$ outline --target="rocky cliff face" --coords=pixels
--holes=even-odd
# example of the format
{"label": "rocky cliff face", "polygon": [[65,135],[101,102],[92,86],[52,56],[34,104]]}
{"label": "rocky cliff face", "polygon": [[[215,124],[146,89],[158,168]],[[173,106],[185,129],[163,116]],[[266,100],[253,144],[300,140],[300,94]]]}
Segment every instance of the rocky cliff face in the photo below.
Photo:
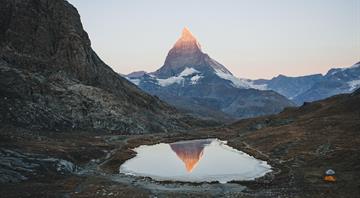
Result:
{"label": "rocky cliff face", "polygon": [[0,5],[0,123],[16,125],[32,128],[61,129],[77,128],[86,129],[99,129],[116,130],[133,133],[154,132],[166,131],[186,128],[191,125],[191,120],[181,115],[174,109],[158,99],[143,92],[116,73],[100,59],[92,49],[88,35],[83,29],[78,11],[65,0],[3,0]]}

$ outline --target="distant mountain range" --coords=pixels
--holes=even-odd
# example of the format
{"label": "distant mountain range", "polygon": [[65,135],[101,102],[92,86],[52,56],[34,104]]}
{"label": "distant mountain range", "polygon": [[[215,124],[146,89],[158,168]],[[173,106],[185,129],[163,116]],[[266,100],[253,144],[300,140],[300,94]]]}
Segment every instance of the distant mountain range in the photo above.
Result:
{"label": "distant mountain range", "polygon": [[289,77],[280,75],[269,80],[262,79],[254,80],[237,78],[224,66],[213,59],[203,52],[199,43],[189,30],[185,27],[180,38],[169,52],[163,66],[155,72],[148,73],[144,71],[133,72],[124,76],[145,91],[162,99],[178,108],[204,118],[214,118],[224,120],[230,120],[233,118],[246,118],[275,113],[280,112],[285,106],[300,105],[304,103],[322,99],[338,94],[345,93],[349,93],[360,87],[360,62],[348,68],[334,69],[329,70],[326,75],[318,74],[296,77]]}
{"label": "distant mountain range", "polygon": [[297,104],[300,105],[305,102],[310,102],[323,99],[331,96],[343,93],[351,93],[356,89],[360,87],[360,61],[352,66],[347,68],[335,68],[328,71],[326,75],[319,74],[303,76],[299,77],[289,77],[281,75],[275,77],[270,80],[256,80],[252,81],[254,85],[260,86],[265,89],[273,90],[283,95],[292,100]]}
{"label": "distant mountain range", "polygon": [[[232,81],[241,81],[246,84],[245,87],[247,86],[255,89],[266,90],[271,90],[275,91],[300,105],[304,102],[309,102],[323,99],[335,95],[345,93],[350,93],[360,87],[360,62],[346,68],[331,68],[325,75],[317,74],[295,77],[289,77],[284,75],[280,75],[269,80],[263,79],[254,80],[233,78]],[[125,76],[136,84],[136,79],[147,74],[144,70],[140,72],[135,72]]]}
{"label": "distant mountain range", "polygon": [[249,80],[236,78],[229,70],[201,50],[201,46],[197,40],[187,28],[184,28],[181,36],[167,55],[164,65],[156,71],[151,73],[147,73],[142,71],[129,74],[126,78],[147,92],[157,96],[169,103],[181,109],[203,118],[214,118],[224,120],[236,118],[246,118],[269,114],[277,113],[287,106],[292,106],[295,104],[285,97],[271,90],[260,90],[267,86],[254,84],[254,82]]}

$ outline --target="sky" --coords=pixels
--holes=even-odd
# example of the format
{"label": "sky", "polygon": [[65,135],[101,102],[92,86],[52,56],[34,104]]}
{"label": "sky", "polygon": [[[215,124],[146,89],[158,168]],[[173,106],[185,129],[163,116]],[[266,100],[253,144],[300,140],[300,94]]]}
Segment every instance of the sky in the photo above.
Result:
{"label": "sky", "polygon": [[135,71],[144,70],[149,72],[154,71],[162,66],[168,52],[180,36],[183,28],[188,27],[201,44],[203,51],[229,69],[235,76],[252,79],[263,78],[271,78],[280,74],[291,76],[298,76],[316,73],[324,73],[332,67],[349,67],[360,60],[360,0],[213,0],[120,0],[69,0],[79,11],[84,28],[89,34],[93,48],[102,59],[106,63],[119,73],[125,74]]}

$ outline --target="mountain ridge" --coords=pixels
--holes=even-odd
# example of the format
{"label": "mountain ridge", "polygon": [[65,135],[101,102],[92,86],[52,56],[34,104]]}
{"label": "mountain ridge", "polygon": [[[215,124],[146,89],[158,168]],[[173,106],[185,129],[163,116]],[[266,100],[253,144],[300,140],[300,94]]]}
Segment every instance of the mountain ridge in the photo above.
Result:
{"label": "mountain ridge", "polygon": [[280,75],[269,80],[262,79],[253,81],[254,84],[262,86],[266,89],[273,90],[287,97],[292,100],[297,104],[300,105],[306,102],[310,102],[323,99],[335,95],[345,93],[350,93],[356,89],[360,87],[360,62],[358,62],[353,65],[349,67],[341,68],[333,68],[329,69],[325,75],[319,74],[315,74],[296,77],[289,77],[284,75]]}
{"label": "mountain ridge", "polygon": [[[265,91],[253,89],[255,87],[261,90],[261,86],[256,85],[245,79],[236,78],[225,66],[214,60],[207,54],[202,51],[199,42],[186,27],[173,47],[170,49],[165,61],[164,65],[154,72],[144,73],[135,77],[130,75],[125,77],[145,91],[151,94],[159,97],[169,103],[194,115],[198,115],[202,118],[211,118],[223,120],[229,120],[224,117],[232,117],[233,119],[244,118],[280,112],[284,107],[293,105],[293,103],[278,93],[271,91]],[[219,112],[213,116],[215,111]]]}

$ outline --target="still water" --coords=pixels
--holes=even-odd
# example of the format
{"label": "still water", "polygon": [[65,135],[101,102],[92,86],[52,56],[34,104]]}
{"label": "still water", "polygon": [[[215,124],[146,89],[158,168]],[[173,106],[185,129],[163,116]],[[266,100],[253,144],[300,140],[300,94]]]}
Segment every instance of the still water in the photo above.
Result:
{"label": "still water", "polygon": [[172,181],[195,182],[207,182],[216,181],[223,183],[234,180],[252,180],[262,176],[271,171],[271,166],[264,161],[259,160],[243,152],[226,145],[226,141],[222,141],[218,139],[204,139],[200,140],[181,141],[168,144],[164,143],[153,145],[142,145],[133,150],[138,153],[134,158],[130,159],[120,166],[120,173],[136,176],[146,176],[158,181]]}

